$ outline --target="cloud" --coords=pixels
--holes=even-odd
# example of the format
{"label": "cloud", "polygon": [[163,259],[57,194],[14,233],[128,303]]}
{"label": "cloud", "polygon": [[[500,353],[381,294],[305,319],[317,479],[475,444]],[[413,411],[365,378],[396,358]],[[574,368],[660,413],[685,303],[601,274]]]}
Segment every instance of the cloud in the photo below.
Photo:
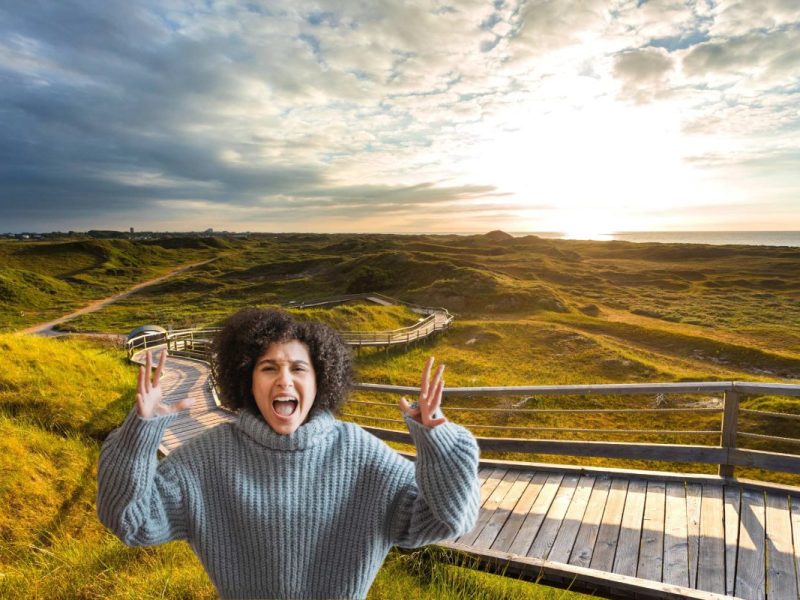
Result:
{"label": "cloud", "polygon": [[730,0],[716,3],[713,10],[713,24],[710,29],[711,35],[719,37],[736,37],[755,30],[766,31],[776,29],[786,25],[795,24],[800,20],[800,5],[794,0]]}
{"label": "cloud", "polygon": [[672,57],[663,49],[655,48],[645,48],[621,53],[615,56],[614,65],[614,74],[622,83],[621,96],[643,104],[665,94],[667,87],[667,77],[673,68],[674,64]]}
{"label": "cloud", "polygon": [[702,43],[690,49],[683,59],[683,70],[691,77],[717,76],[732,80],[758,83],[761,87],[785,84],[791,84],[797,81],[798,71],[797,65],[800,64],[800,27],[792,27],[768,32],[756,31],[729,39]]}
{"label": "cloud", "polygon": [[[64,219],[87,224],[158,213],[171,223],[203,211],[222,221],[228,213],[247,225],[268,212],[273,219],[342,219],[401,228],[417,211],[454,212],[518,221],[514,207],[533,197],[545,207],[568,201],[559,182],[570,173],[590,173],[598,198],[618,197],[620,181],[592,148],[607,148],[609,140],[639,140],[629,129],[651,118],[683,137],[645,148],[670,161],[750,147],[754,153],[797,143],[798,18],[795,2],[687,3],[680,0],[510,0],[487,3],[469,0],[404,2],[389,0],[277,0],[267,3],[112,0],[100,4],[65,0],[43,9],[41,4],[14,0],[0,5],[0,202],[6,227],[27,228]],[[633,151],[618,144],[614,154],[627,156]]]}

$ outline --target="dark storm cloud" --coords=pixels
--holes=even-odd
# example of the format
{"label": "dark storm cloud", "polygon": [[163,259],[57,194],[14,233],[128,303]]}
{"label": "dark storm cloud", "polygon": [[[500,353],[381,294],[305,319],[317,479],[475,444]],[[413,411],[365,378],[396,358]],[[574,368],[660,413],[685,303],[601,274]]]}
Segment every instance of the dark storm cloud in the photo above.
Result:
{"label": "dark storm cloud", "polygon": [[[0,117],[4,129],[0,142],[0,186],[5,228],[24,221],[27,213],[71,216],[147,205],[160,198],[204,198],[218,203],[251,204],[263,193],[278,194],[321,182],[322,177],[317,167],[261,164],[257,167],[231,164],[220,157],[219,148],[226,141],[215,128],[214,110],[236,94],[236,77],[222,67],[226,53],[212,41],[201,44],[185,37],[165,46],[169,36],[168,27],[151,14],[126,2],[88,3],[56,3],[20,2],[0,8],[0,37],[7,41],[0,65]],[[226,52],[236,52],[235,43]]]}

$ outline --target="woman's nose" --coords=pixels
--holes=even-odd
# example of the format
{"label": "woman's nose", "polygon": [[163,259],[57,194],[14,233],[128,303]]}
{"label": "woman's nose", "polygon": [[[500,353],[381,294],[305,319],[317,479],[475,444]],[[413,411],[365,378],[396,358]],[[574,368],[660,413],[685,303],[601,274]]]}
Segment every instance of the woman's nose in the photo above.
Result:
{"label": "woman's nose", "polygon": [[292,385],[292,380],[290,371],[287,369],[280,369],[277,382],[280,386],[288,387]]}

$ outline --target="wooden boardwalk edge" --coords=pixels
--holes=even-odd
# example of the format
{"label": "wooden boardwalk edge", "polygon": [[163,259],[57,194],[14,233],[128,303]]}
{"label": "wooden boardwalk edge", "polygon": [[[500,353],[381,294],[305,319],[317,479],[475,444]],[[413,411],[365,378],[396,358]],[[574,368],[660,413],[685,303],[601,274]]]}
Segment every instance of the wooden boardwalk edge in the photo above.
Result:
{"label": "wooden boardwalk edge", "polygon": [[477,561],[479,568],[501,573],[507,576],[517,576],[523,579],[569,589],[573,591],[583,591],[602,594],[607,597],[641,598],[674,599],[689,598],[707,600],[731,599],[735,597],[722,595],[672,584],[662,583],[640,578],[616,574],[594,569],[559,563],[487,549],[476,551],[474,547],[454,542],[440,542],[437,546],[458,552]]}

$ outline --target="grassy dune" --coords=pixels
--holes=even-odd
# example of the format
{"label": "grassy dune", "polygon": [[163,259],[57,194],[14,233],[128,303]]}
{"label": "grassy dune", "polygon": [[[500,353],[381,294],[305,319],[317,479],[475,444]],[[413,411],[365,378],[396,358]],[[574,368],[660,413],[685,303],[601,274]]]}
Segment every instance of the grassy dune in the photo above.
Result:
{"label": "grassy dune", "polygon": [[161,240],[156,243],[134,242],[126,240],[94,240],[88,239],[57,242],[22,242],[0,241],[0,331],[24,327],[62,315],[87,304],[92,300],[103,298],[128,288],[137,283],[159,276],[183,264],[210,258],[226,246],[215,240],[189,242],[189,248],[176,247],[168,240]]}
{"label": "grassy dune", "polygon": [[685,328],[702,337],[741,339],[744,345],[800,357],[800,328],[790,326],[800,322],[800,250],[792,248],[543,240],[534,236],[506,239],[488,236],[458,236],[312,235],[282,234],[228,242],[218,260],[147,289],[102,312],[71,322],[71,329],[95,330],[110,326],[120,331],[142,323],[142,312],[164,324],[213,323],[239,306],[279,304],[343,293],[378,291],[424,305],[443,305],[463,318],[517,318],[546,313],[593,316],[604,322],[638,323],[646,329]]}

